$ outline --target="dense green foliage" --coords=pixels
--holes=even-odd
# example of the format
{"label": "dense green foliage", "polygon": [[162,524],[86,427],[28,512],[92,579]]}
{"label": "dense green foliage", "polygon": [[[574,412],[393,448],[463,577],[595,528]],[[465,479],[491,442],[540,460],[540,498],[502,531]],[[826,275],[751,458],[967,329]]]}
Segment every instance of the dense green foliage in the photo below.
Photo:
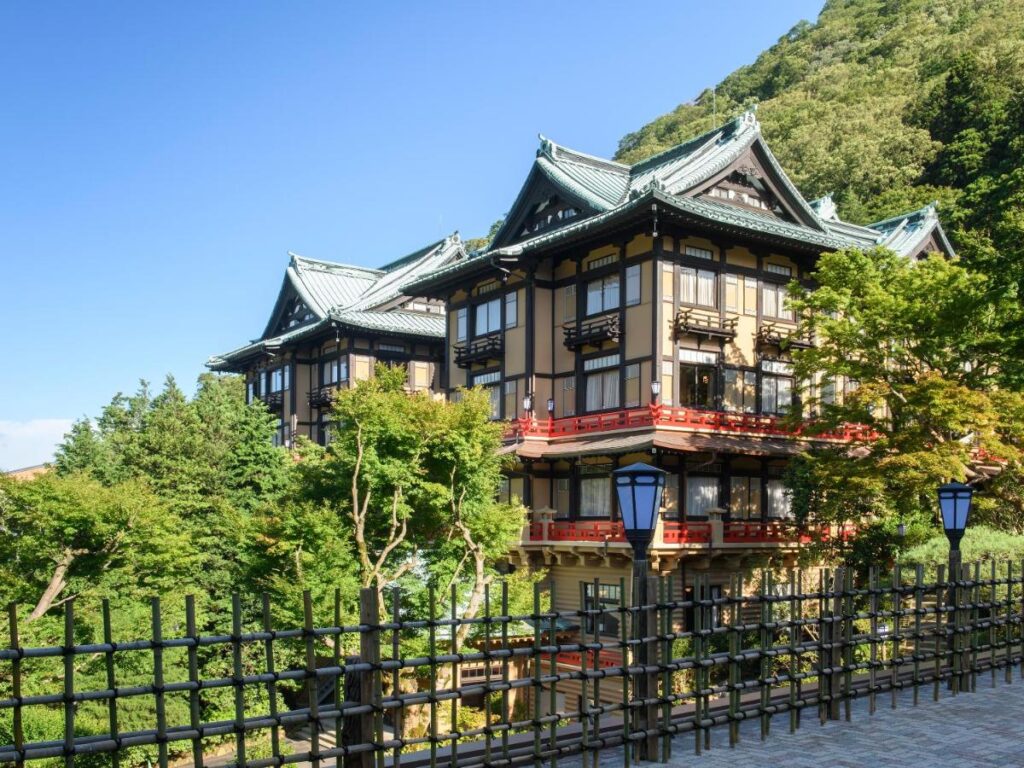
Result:
{"label": "dense green foliage", "polygon": [[[269,595],[273,622],[278,629],[302,626],[303,591],[311,592],[315,623],[333,625],[336,595],[344,624],[356,623],[360,587],[375,587],[388,601],[392,587],[402,586],[405,609],[422,618],[429,588],[436,590],[438,610],[449,614],[453,596],[460,615],[475,616],[486,588],[500,576],[494,568],[522,527],[524,511],[520,504],[497,502],[501,471],[499,426],[490,421],[486,398],[475,391],[453,404],[404,392],[405,370],[379,367],[374,378],[340,393],[335,404],[335,441],[325,449],[302,440],[292,452],[271,444],[277,421],[261,403],[246,405],[240,378],[205,375],[190,399],[170,379],[155,397],[144,384],[133,397],[116,396],[96,420],[76,423],[58,451],[53,472],[27,482],[0,479],[0,602],[18,602],[22,646],[63,646],[64,612],[74,606],[76,643],[102,640],[104,601],[110,601],[111,634],[118,642],[152,637],[152,599],[160,598],[166,637],[183,635],[186,595],[194,595],[200,634],[230,634],[233,592],[240,592],[243,627],[256,630],[262,624],[261,592]],[[64,722],[59,708],[31,707],[25,711],[26,737],[32,740],[60,738]],[[24,694],[61,691],[61,660],[26,663]],[[120,686],[152,683],[152,667],[145,653],[117,654],[117,681]],[[121,729],[147,729],[156,725],[152,696],[120,702]],[[203,691],[201,717],[208,722],[233,718],[234,702],[230,688]],[[202,650],[199,673],[204,679],[231,676],[230,645]],[[77,690],[105,689],[104,658],[83,656],[75,674]],[[108,724],[104,705],[84,704],[76,711],[76,730],[82,734],[103,733]],[[187,656],[180,650],[164,654],[166,680],[187,680]],[[536,578],[513,576],[510,587],[515,609],[523,612]],[[302,643],[277,643],[277,668],[302,665]],[[168,721],[179,725],[189,721],[187,697],[168,699]],[[263,647],[245,646],[245,674],[263,671]],[[251,712],[266,711],[265,691],[247,690]],[[0,743],[11,743],[11,709],[0,714]],[[132,765],[155,759],[155,750],[136,748],[126,760]],[[10,667],[0,669],[0,697],[10,696]],[[420,651],[421,637],[408,636],[409,652]],[[320,653],[332,653],[327,639]]]}

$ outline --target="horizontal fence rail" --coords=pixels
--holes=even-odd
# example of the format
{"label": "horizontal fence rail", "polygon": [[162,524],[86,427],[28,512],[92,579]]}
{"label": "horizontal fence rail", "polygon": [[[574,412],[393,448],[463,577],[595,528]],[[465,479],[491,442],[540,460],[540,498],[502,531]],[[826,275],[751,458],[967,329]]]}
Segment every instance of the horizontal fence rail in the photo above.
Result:
{"label": "horizontal fence rail", "polygon": [[[162,766],[185,760],[202,767],[218,747],[217,764],[259,768],[304,763],[349,766],[501,766],[553,764],[568,757],[596,766],[598,752],[620,747],[625,766],[633,759],[665,760],[686,733],[696,754],[710,746],[710,728],[726,727],[732,745],[740,739],[742,721],[757,721],[763,738],[779,720],[793,732],[808,711],[820,722],[849,716],[852,699],[867,697],[872,714],[883,696],[895,707],[900,691],[911,690],[915,706],[923,690],[935,699],[974,690],[983,675],[1010,682],[1024,655],[1024,569],[1019,565],[990,563],[965,567],[950,580],[941,567],[929,577],[922,567],[872,570],[860,584],[847,569],[733,574],[725,584],[711,584],[707,576],[582,584],[576,595],[556,595],[536,587],[529,613],[510,614],[508,585],[485,589],[478,616],[463,617],[457,591],[408,605],[399,591],[362,590],[357,623],[343,624],[340,595],[335,595],[332,626],[315,626],[313,600],[305,593],[301,626],[274,630],[269,598],[246,607],[238,594],[232,598],[230,632],[202,634],[192,597],[172,622],[164,618],[166,604],[152,600],[150,638],[124,641],[113,638],[110,605],[103,603],[101,628],[77,625],[73,601],[63,605],[64,644],[47,647],[22,647],[18,609],[9,607],[6,647],[0,650],[0,733],[11,736],[0,748],[0,763],[20,765],[35,760],[63,761],[65,765],[140,764],[152,756]],[[234,717],[214,720],[205,717],[212,697],[227,697]],[[105,726],[85,733],[80,722],[86,707],[103,708]],[[104,686],[82,686],[76,681],[92,665],[103,672]],[[222,676],[202,676],[200,660],[222,659]],[[47,735],[25,724],[41,713],[53,727]],[[38,676],[60,682],[40,691]]]}

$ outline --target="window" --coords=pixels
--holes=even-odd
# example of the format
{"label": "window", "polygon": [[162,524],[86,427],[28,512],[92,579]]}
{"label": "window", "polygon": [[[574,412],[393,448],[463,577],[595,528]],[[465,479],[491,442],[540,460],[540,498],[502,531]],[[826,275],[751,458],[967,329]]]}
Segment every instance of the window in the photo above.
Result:
{"label": "window", "polygon": [[761,515],[761,481],[760,477],[734,476],[730,479],[730,513],[733,518],[742,519],[759,519]]}
{"label": "window", "polygon": [[743,287],[743,314],[750,316],[756,316],[757,312],[757,280],[747,277],[742,279]]}
{"label": "window", "polygon": [[411,388],[415,391],[424,391],[430,389],[432,381],[432,367],[429,362],[421,361],[413,361],[409,363],[409,380]]}
{"label": "window", "polygon": [[785,306],[787,294],[786,286],[767,283],[762,283],[762,315],[766,317],[775,318],[788,321],[793,321],[794,317],[792,310]]}
{"label": "window", "polygon": [[715,367],[710,365],[697,365],[686,363],[680,365],[680,396],[679,405],[684,407],[701,408],[713,408],[715,399]]}
{"label": "window", "polygon": [[456,341],[461,342],[466,340],[468,335],[467,323],[468,315],[468,310],[464,307],[456,311]]}
{"label": "window", "polygon": [[791,497],[789,492],[781,479],[771,479],[767,481],[767,513],[769,518],[782,519],[793,519],[793,514],[791,508]]}
{"label": "window", "polygon": [[680,514],[679,503],[679,475],[670,472],[665,479],[665,486],[663,494],[663,505],[665,509],[664,519],[678,519]]}
{"label": "window", "polygon": [[717,304],[716,299],[716,275],[715,271],[695,269],[688,267],[680,267],[680,274],[681,283],[680,292],[680,299],[681,303],[714,308]]}
{"label": "window", "polygon": [[506,381],[503,385],[504,400],[505,418],[512,419],[516,417],[518,413],[519,405],[517,398],[517,381]]}
{"label": "window", "polygon": [[836,402],[836,382],[834,377],[826,377],[822,379],[820,389],[820,402],[824,405],[834,405]]}
{"label": "window", "polygon": [[567,478],[559,478],[555,480],[555,507],[558,518],[563,519],[568,518],[570,514],[571,497],[570,496],[570,480]]}
{"label": "window", "polygon": [[724,410],[746,413],[752,413],[756,411],[756,387],[757,377],[754,371],[743,371],[735,369],[724,369],[723,374],[724,402]]}
{"label": "window", "polygon": [[739,312],[740,293],[738,276],[734,274],[725,274],[725,307],[727,311]]}
{"label": "window", "polygon": [[377,346],[379,351],[405,353],[407,350],[404,344],[388,342],[379,342]]}
{"label": "window", "polygon": [[617,254],[611,254],[591,260],[586,266],[586,270],[592,270],[617,262],[619,258]]}
{"label": "window", "polygon": [[276,393],[288,390],[290,387],[290,366],[283,367],[274,369],[271,374],[270,392]]}
{"label": "window", "polygon": [[505,296],[505,328],[512,328],[516,327],[518,323],[517,303],[518,291],[513,291]]}
{"label": "window", "polygon": [[501,397],[500,379],[501,377],[499,370],[487,373],[479,374],[473,378],[473,386],[479,386],[484,388],[489,395],[491,412],[489,417],[493,420],[500,419]]}
{"label": "window", "polygon": [[290,425],[283,418],[278,420],[277,428],[272,438],[273,445],[279,447],[290,447],[291,443],[291,430]]}
{"label": "window", "polygon": [[607,476],[600,477],[585,477],[580,480],[580,505],[579,516],[589,518],[610,518],[612,510],[612,487],[611,478]]}
{"label": "window", "polygon": [[764,263],[764,272],[786,276],[788,277],[792,275],[792,271],[790,267],[783,265],[768,263]]}
{"label": "window", "polygon": [[576,405],[576,398],[575,375],[562,379],[562,416],[566,417],[575,415]]}
{"label": "window", "polygon": [[674,403],[674,364],[670,361],[662,361],[662,368],[660,402],[664,405],[672,406]]}
{"label": "window", "polygon": [[353,357],[355,380],[367,380],[371,378],[373,370],[372,357],[357,355]]}
{"label": "window", "polygon": [[718,477],[702,476],[688,476],[686,480],[686,515],[691,516],[707,516],[710,509],[718,507],[719,487],[719,481]]}
{"label": "window", "polygon": [[592,315],[618,308],[620,303],[619,290],[619,279],[617,275],[587,282],[587,316]]}
{"label": "window", "polygon": [[619,610],[621,603],[621,585],[596,584],[591,582],[583,582],[584,611],[601,611],[596,615],[587,615],[584,620],[584,632],[593,635],[596,629],[600,635],[609,636],[619,636]]}
{"label": "window", "polygon": [[248,380],[246,387],[246,402],[251,403],[255,400],[256,396],[256,385],[255,380]]}
{"label": "window", "polygon": [[685,246],[684,253],[687,256],[709,260],[713,260],[713,252],[708,249],[691,246]]}
{"label": "window", "polygon": [[563,318],[564,322],[574,321],[576,317],[576,284],[565,286],[564,293]]}
{"label": "window", "polygon": [[497,298],[485,303],[477,305],[475,309],[475,319],[474,336],[481,336],[496,332],[501,329],[501,299]]}
{"label": "window", "polygon": [[639,407],[640,403],[640,368],[639,364],[629,364],[623,369],[623,373],[625,384],[625,399],[624,406],[627,408]]}
{"label": "window", "polygon": [[348,361],[346,357],[326,361],[321,363],[321,386],[327,386],[339,383],[348,379]]}
{"label": "window", "polygon": [[641,269],[640,265],[634,265],[626,268],[626,305],[630,306],[641,304]]}
{"label": "window", "polygon": [[619,395],[620,373],[618,369],[620,362],[620,355],[612,354],[584,361],[584,369],[590,373],[585,378],[586,411],[594,411],[615,408],[619,407],[620,400]]}
{"label": "window", "polygon": [[589,412],[615,408],[619,407],[619,376],[618,371],[611,370],[592,374],[586,376],[586,410]]}
{"label": "window", "polygon": [[761,383],[761,409],[763,413],[776,414],[784,414],[789,412],[792,406],[792,398],[793,382],[792,378],[781,376],[763,375]]}

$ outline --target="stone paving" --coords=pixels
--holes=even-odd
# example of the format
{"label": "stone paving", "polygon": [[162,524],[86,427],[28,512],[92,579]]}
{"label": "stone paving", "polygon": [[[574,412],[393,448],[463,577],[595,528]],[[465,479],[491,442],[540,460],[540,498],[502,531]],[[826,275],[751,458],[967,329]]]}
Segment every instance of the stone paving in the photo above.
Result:
{"label": "stone paving", "polygon": [[[919,706],[914,708],[910,691],[901,693],[896,710],[891,709],[890,694],[878,695],[876,714],[870,716],[866,698],[852,701],[852,721],[839,720],[820,726],[815,709],[805,711],[801,727],[794,735],[789,733],[787,715],[773,717],[770,736],[762,743],[756,719],[742,723],[740,743],[734,748],[728,746],[728,729],[723,727],[712,729],[712,749],[701,756],[694,755],[692,734],[675,740],[669,767],[738,768],[749,766],[760,768],[879,768],[883,766],[911,766],[922,768],[942,768],[975,766],[1024,767],[1024,682],[1015,671],[1013,683],[1007,686],[1001,675],[993,689],[987,676],[979,676],[976,692],[952,696],[944,689],[939,702],[933,701],[931,687],[922,688]],[[623,766],[621,749],[601,752],[600,766]]]}

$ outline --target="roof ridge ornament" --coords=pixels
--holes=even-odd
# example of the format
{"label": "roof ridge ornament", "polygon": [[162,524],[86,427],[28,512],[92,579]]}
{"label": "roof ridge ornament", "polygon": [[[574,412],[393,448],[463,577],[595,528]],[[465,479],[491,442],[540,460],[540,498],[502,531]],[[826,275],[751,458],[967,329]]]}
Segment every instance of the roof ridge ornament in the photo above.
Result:
{"label": "roof ridge ornament", "polygon": [[537,151],[537,156],[545,155],[554,160],[554,143],[548,138],[541,133],[538,133],[538,137],[540,141],[540,145]]}

